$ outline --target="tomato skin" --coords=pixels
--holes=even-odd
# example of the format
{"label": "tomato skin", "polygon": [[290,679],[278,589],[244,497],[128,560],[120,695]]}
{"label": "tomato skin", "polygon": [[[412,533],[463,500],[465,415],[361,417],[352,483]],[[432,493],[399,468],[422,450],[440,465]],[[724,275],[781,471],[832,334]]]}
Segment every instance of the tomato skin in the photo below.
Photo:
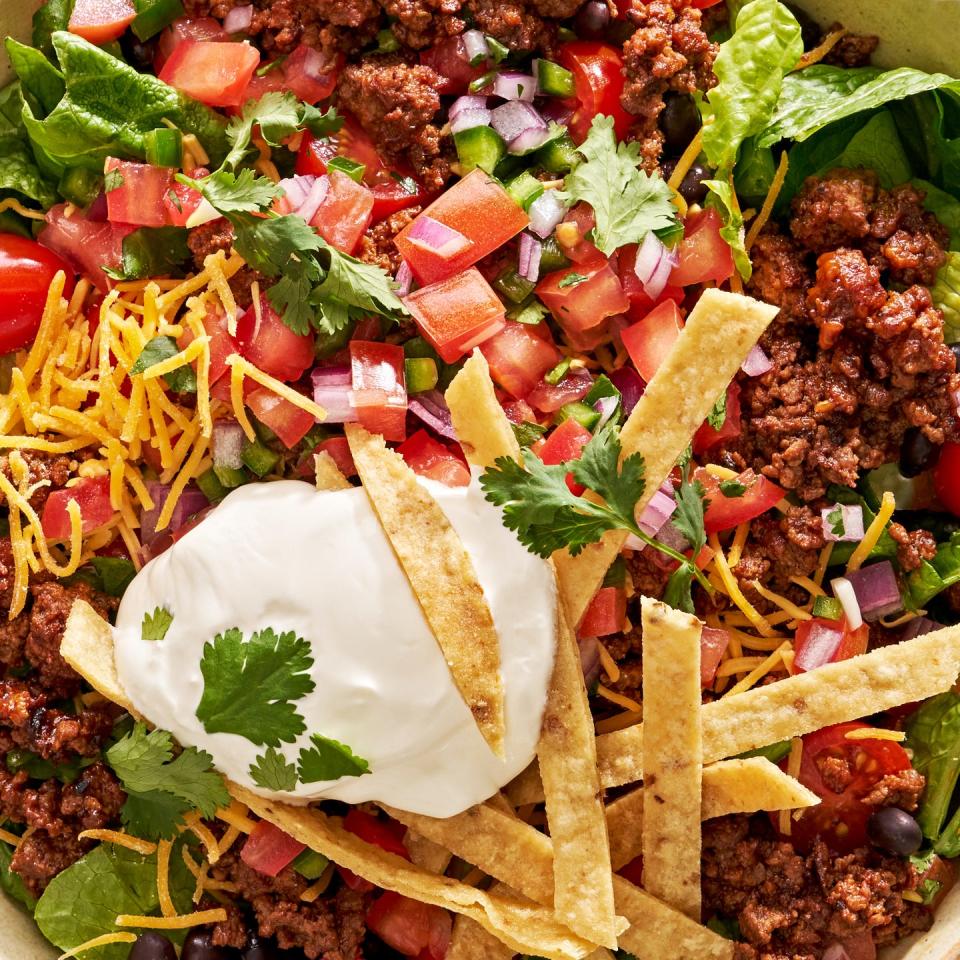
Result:
{"label": "tomato skin", "polygon": [[306,845],[298,841],[268,821],[260,820],[248,835],[241,849],[240,857],[245,864],[252,869],[267,876],[275,877],[306,849]]}
{"label": "tomato skin", "polygon": [[351,364],[353,399],[361,425],[371,432],[382,434],[386,440],[403,441],[406,435],[406,419],[408,400],[405,382],[405,370],[403,348],[397,345],[371,341],[352,340],[349,345]]}
{"label": "tomato skin", "polygon": [[705,626],[701,631],[701,659],[700,663],[701,679],[701,688],[706,689],[712,685],[716,677],[717,670],[729,644],[730,636],[727,630]]}
{"label": "tomato skin", "polygon": [[933,473],[935,490],[938,498],[945,508],[956,516],[960,516],[960,443],[948,442],[942,446],[938,462]]}
{"label": "tomato skin", "polygon": [[33,340],[40,325],[49,285],[58,271],[63,271],[65,275],[64,295],[68,300],[74,289],[74,271],[58,254],[33,240],[13,234],[0,233],[0,354],[8,353],[25,346]]}
{"label": "tomato skin", "polygon": [[155,73],[159,74],[163,66],[177,47],[186,40],[205,41],[213,40],[226,42],[230,39],[228,34],[224,31],[220,22],[210,17],[193,18],[189,17],[182,17],[177,19],[161,32],[158,39],[154,62]]}
{"label": "tomato skin", "polygon": [[316,137],[308,131],[304,132],[296,162],[296,174],[321,176],[327,172],[327,165],[332,158],[337,156],[346,157],[364,165],[364,182],[370,184],[391,180],[388,168],[384,163],[373,141],[356,119],[351,114],[345,114],[343,124],[339,131],[327,137]]}
{"label": "tomato skin", "polygon": [[265,387],[259,387],[246,398],[246,404],[257,419],[272,430],[288,449],[294,448],[317,422],[311,414]]}
{"label": "tomato skin", "polygon": [[[202,196],[198,190],[174,180],[169,188],[163,195],[162,200],[166,223],[172,226],[184,227],[189,219],[199,206],[202,200]],[[204,174],[195,171],[193,177],[199,177]]]}
{"label": "tomato skin", "polygon": [[444,960],[450,941],[452,929],[452,918],[448,912],[439,907],[410,899],[392,891],[385,891],[371,906],[367,914],[367,926],[386,943],[403,955],[421,960]]}
{"label": "tomato skin", "polygon": [[328,439],[319,444],[316,452],[326,452],[334,461],[341,473],[348,479],[357,475],[357,470],[352,457],[347,439],[342,436],[336,436]]}
{"label": "tomato skin", "polygon": [[588,40],[577,40],[562,44],[559,48],[558,62],[574,74],[576,108],[569,125],[570,136],[580,144],[586,137],[593,119],[598,113],[613,117],[615,134],[618,140],[624,137],[634,118],[621,105],[620,98],[624,88],[623,60],[618,50],[610,44]]}
{"label": "tomato skin", "polygon": [[695,471],[695,478],[703,484],[709,503],[703,520],[707,535],[731,529],[766,512],[786,495],[786,491],[766,478],[749,469],[740,474],[736,479],[747,488],[740,497],[727,497],[719,490],[720,480],[702,468]]}
{"label": "tomato skin", "polygon": [[105,44],[118,39],[137,16],[137,12],[131,0],[76,0],[69,19],[68,30],[95,45]]}
{"label": "tomato skin", "polygon": [[730,278],[734,270],[733,256],[729,246],[719,233],[722,225],[718,212],[712,207],[687,217],[684,228],[684,238],[677,247],[679,261],[669,277],[669,285],[683,287],[712,280],[719,283]]}
{"label": "tomato skin", "polygon": [[467,92],[469,84],[483,75],[487,70],[486,64],[471,67],[462,36],[447,39],[419,53],[420,65],[428,66],[438,74],[440,79],[435,88],[438,93],[459,95]]}
{"label": "tomato skin", "polygon": [[[789,840],[800,851],[808,850],[816,836],[820,836],[830,849],[843,854],[867,843],[866,824],[875,807],[864,803],[864,799],[885,775],[909,769],[911,765],[909,756],[900,744],[892,741],[871,739],[849,740],[845,735],[852,730],[868,728],[867,723],[849,722],[828,727],[803,737],[803,748],[798,779],[821,798],[821,804],[804,810],[800,818],[792,821]],[[851,779],[839,794],[824,780],[819,764],[828,758],[835,758],[846,761],[850,766]],[[780,764],[785,770],[787,760]]]}
{"label": "tomato skin", "polygon": [[[585,202],[580,202],[569,210],[557,232],[557,239],[565,256],[575,264],[588,264],[604,259],[604,255],[587,237],[596,224],[593,209]],[[569,225],[574,225],[572,230]]]}
{"label": "tomato skin", "polygon": [[382,820],[354,807],[350,807],[343,821],[344,828],[366,842],[409,861],[410,856],[404,843],[406,828],[394,820]]}
{"label": "tomato skin", "polygon": [[74,486],[52,491],[44,504],[41,516],[41,523],[45,538],[55,540],[69,540],[71,532],[71,524],[67,506],[71,500],[75,500],[80,507],[82,520],[82,533],[87,534],[111,520],[115,513],[110,501],[110,477],[81,478]]}
{"label": "tomato skin", "polygon": [[[629,306],[629,302],[609,261],[604,258],[587,263],[582,263],[546,274],[536,286],[537,295],[549,309],[563,329],[572,334],[580,334],[599,325],[608,317],[623,313]],[[570,281],[571,273],[586,278],[567,286],[561,285]]]}
{"label": "tomato skin", "polygon": [[735,381],[728,385],[727,392],[724,423],[717,430],[705,420],[694,435],[693,444],[694,453],[701,454],[725,440],[738,437],[741,432],[740,384]]}
{"label": "tomato skin", "polygon": [[554,385],[542,380],[536,386],[526,397],[527,402],[541,413],[551,413],[560,409],[564,404],[582,399],[589,391],[593,384],[593,377],[585,370],[573,370],[568,372],[558,384]]}
{"label": "tomato skin", "polygon": [[[202,321],[205,333],[210,337],[209,347],[210,359],[208,378],[211,385],[217,383],[228,370],[227,359],[230,355],[238,352],[238,345],[236,340],[229,332],[225,313],[218,309],[208,309]],[[193,330],[186,326],[183,333],[178,339],[177,344],[182,351],[194,340]],[[193,368],[196,369],[196,361]]]}
{"label": "tomato skin", "polygon": [[329,188],[310,223],[323,238],[335,248],[348,254],[353,253],[370,223],[374,200],[372,191],[340,171],[334,170],[329,173]]}
{"label": "tomato skin", "polygon": [[[550,435],[545,438],[536,453],[544,464],[551,465],[563,464],[581,457],[583,449],[592,438],[592,433],[575,420],[569,418],[555,428]],[[568,487],[576,496],[582,494],[585,487],[574,481],[572,475],[568,473],[565,479]]]}
{"label": "tomato skin", "polygon": [[424,429],[419,429],[406,440],[397,449],[414,472],[421,476],[438,481],[452,487],[461,487],[468,486],[470,481],[470,471],[462,459],[449,447],[434,438]]}
{"label": "tomato skin", "polygon": [[621,632],[626,614],[626,595],[624,589],[619,587],[601,587],[590,603],[581,620],[577,633],[579,638],[604,636]]}
{"label": "tomato skin", "polygon": [[261,294],[259,323],[254,304],[238,318],[236,340],[242,356],[265,373],[285,382],[298,380],[314,361],[314,339],[311,334],[299,335],[286,326],[270,304],[266,294]]}
{"label": "tomato skin", "polygon": [[215,40],[203,41],[187,39],[176,46],[159,73],[159,79],[205,104],[216,107],[237,107],[242,104],[245,91],[260,60],[260,55],[256,48],[247,43],[222,42]]}
{"label": "tomato skin", "polygon": [[813,618],[799,623],[795,633],[794,645],[795,653],[792,672],[797,673],[807,672],[827,663],[837,662],[866,653],[869,635],[869,625],[863,624],[855,630],[851,630],[845,618],[837,621],[820,618]]}
{"label": "tomato skin", "polygon": [[168,225],[166,204],[173,204],[167,195],[175,183],[172,170],[141,163],[123,161],[113,157],[107,157],[105,163],[104,173],[115,177],[119,185],[106,192],[108,219],[113,223],[133,224],[139,226],[156,227]]}
{"label": "tomato skin", "polygon": [[488,363],[493,380],[517,399],[522,399],[529,395],[546,374],[560,362],[561,352],[551,343],[536,335],[531,326],[508,320],[500,331],[482,343],[479,348]]}
{"label": "tomato skin", "polygon": [[638,322],[623,330],[621,335],[623,343],[638,372],[645,382],[649,383],[662,363],[671,351],[683,326],[683,319],[675,301],[669,299],[663,301]]}

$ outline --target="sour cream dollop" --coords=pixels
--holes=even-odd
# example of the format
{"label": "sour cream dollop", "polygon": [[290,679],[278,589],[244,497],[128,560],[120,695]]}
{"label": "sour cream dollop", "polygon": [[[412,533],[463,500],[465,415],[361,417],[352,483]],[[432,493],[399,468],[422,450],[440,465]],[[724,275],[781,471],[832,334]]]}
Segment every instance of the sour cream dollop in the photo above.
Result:
{"label": "sour cream dollop", "polygon": [[[553,664],[557,599],[550,566],[522,548],[475,482],[459,489],[421,480],[441,506],[470,555],[499,633],[506,714],[505,760],[490,751],[453,681],[444,658],[363,489],[318,493],[310,484],[293,480],[251,484],[232,492],[215,511],[164,553],[146,565],[126,591],[116,620],[116,659],[121,682],[137,710],[184,745],[208,750],[221,773],[263,795],[297,801],[332,798],[352,803],[379,800],[407,811],[448,818],[487,798],[521,772],[534,757]],[[204,689],[200,667],[204,644],[234,626],[248,639],[257,630],[294,631],[312,644],[314,691],[295,704],[306,721],[306,733],[280,749],[292,763],[314,732],[339,741],[370,763],[370,774],[298,786],[281,794],[257,787],[248,768],[265,749],[233,733],[208,733],[195,715]],[[143,616],[165,606],[174,617],[163,641],[144,641],[141,636]]]}

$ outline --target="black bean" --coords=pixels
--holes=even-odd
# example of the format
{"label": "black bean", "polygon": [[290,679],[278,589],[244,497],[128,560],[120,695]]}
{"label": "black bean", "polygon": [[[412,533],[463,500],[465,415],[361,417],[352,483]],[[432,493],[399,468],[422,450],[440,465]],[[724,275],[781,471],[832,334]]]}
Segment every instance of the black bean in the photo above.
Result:
{"label": "black bean", "polygon": [[679,185],[678,191],[688,204],[701,204],[706,198],[708,189],[704,181],[711,178],[712,171],[700,164],[694,163]]}
{"label": "black bean", "polygon": [[871,843],[880,848],[901,856],[907,856],[916,852],[922,844],[923,840],[921,829],[915,818],[901,809],[894,807],[886,807],[877,810],[870,817],[867,823],[867,834]]}
{"label": "black bean", "polygon": [[918,427],[911,427],[905,433],[900,447],[899,462],[900,473],[905,477],[914,477],[934,467],[939,459],[940,447],[929,440]]}
{"label": "black bean", "polygon": [[699,110],[691,97],[684,94],[669,94],[666,98],[664,110],[660,113],[659,126],[664,135],[665,146],[668,153],[676,155],[681,154],[695,137],[701,126],[701,120]]}
{"label": "black bean", "polygon": [[574,20],[574,30],[580,38],[598,39],[610,25],[610,10],[607,4],[598,0],[588,0],[578,12]]}
{"label": "black bean", "polygon": [[181,960],[236,960],[240,956],[239,951],[230,948],[214,946],[211,941],[212,934],[209,929],[197,927],[191,930],[186,937],[181,954]]}
{"label": "black bean", "polygon": [[153,931],[149,931],[140,935],[132,947],[128,956],[128,960],[176,960],[176,949],[169,939]]}
{"label": "black bean", "polygon": [[[254,936],[250,938],[242,954],[242,960],[280,960],[281,955],[270,941],[259,938]],[[283,959],[286,960],[286,954]]]}

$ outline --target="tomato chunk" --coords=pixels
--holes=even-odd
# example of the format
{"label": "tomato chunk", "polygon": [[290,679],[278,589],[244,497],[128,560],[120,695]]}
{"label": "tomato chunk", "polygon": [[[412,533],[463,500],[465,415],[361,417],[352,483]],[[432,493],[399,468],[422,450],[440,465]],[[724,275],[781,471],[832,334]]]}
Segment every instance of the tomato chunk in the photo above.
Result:
{"label": "tomato chunk", "polygon": [[103,268],[108,267],[117,270],[121,267],[123,239],[137,228],[131,225],[89,221],[75,212],[73,216],[66,216],[66,204],[58,204],[48,210],[46,216],[47,224],[38,236],[39,242],[45,247],[57,253],[75,268],[77,272],[91,279],[102,293],[110,289],[110,282]]}
{"label": "tomato chunk", "polygon": [[145,164],[124,161],[109,156],[105,162],[107,211],[109,220],[114,223],[123,223],[151,227],[165,226],[168,222],[165,201],[169,202],[167,195],[174,185],[173,170]]}
{"label": "tomato chunk", "polygon": [[297,380],[314,361],[314,337],[309,334],[300,335],[293,332],[273,309],[264,293],[260,295],[259,312],[254,304],[238,319],[236,339],[242,355],[251,363],[264,372],[286,382]]}
{"label": "tomato chunk", "polygon": [[683,320],[676,302],[672,300],[665,300],[652,310],[645,318],[622,331],[623,343],[641,377],[649,383],[674,346],[683,326]]}
{"label": "tomato chunk", "polygon": [[68,30],[95,45],[102,45],[118,39],[137,16],[137,11],[131,0],[75,0],[68,24]]}
{"label": "tomato chunk", "polygon": [[624,137],[633,120],[623,107],[620,100],[624,87],[624,73],[623,62],[620,52],[613,45],[591,40],[577,40],[560,45],[558,60],[561,65],[572,72],[574,76],[576,105],[569,124],[569,132],[577,144],[585,140],[594,116],[602,114],[613,118],[615,134],[618,140]]}
{"label": "tomato chunk", "polygon": [[813,618],[805,621],[801,621],[796,630],[794,643],[795,655],[793,666],[793,673],[807,672],[827,663],[842,661],[866,652],[869,635],[869,626],[865,623],[855,630],[851,630],[845,618],[834,620],[819,618]]}
{"label": "tomato chunk", "polygon": [[684,238],[676,249],[680,261],[670,274],[669,285],[682,287],[711,280],[719,283],[731,277],[734,269],[732,253],[729,246],[720,234],[722,223],[718,213],[713,207],[687,217],[684,227]]}
{"label": "tomato chunk", "polygon": [[517,399],[525,398],[541,381],[544,376],[560,362],[561,353],[552,343],[537,335],[532,326],[508,320],[500,331],[480,344],[480,350],[488,362],[492,379]]}
{"label": "tomato chunk", "polygon": [[345,829],[367,842],[409,861],[410,856],[404,843],[406,828],[396,821],[380,819],[355,807],[351,807],[344,818],[343,825]]}
{"label": "tomato chunk", "polygon": [[622,587],[602,587],[591,601],[581,620],[578,630],[578,637],[599,637],[621,632],[626,614],[626,594]]}
{"label": "tomato chunk", "polygon": [[564,330],[572,334],[582,333],[601,324],[605,318],[626,312],[630,304],[610,263],[604,258],[549,273],[541,279],[536,288],[537,295],[550,310]]}
{"label": "tomato chunk", "polygon": [[741,425],[740,384],[733,380],[728,386],[726,396],[725,414],[723,422],[718,429],[714,427],[707,420],[698,428],[693,440],[693,450],[697,455],[708,451],[725,440],[732,439],[740,435]]}
{"label": "tomato chunk", "polygon": [[705,689],[712,685],[716,677],[717,671],[729,644],[730,636],[727,630],[704,626],[701,631],[701,688]]}
{"label": "tomato chunk", "polygon": [[369,431],[382,434],[386,440],[403,441],[406,435],[407,398],[403,347],[398,345],[369,341],[352,340],[349,346],[351,362],[353,401],[361,424]]}
{"label": "tomato chunk", "polygon": [[321,236],[335,248],[346,253],[353,252],[370,223],[374,201],[372,191],[340,171],[334,170],[329,172],[329,187],[311,222]]}
{"label": "tomato chunk", "polygon": [[240,43],[187,39],[177,45],[160,71],[159,78],[184,93],[210,106],[225,107],[236,107],[241,105],[245,91],[260,60],[260,55],[256,48],[247,43]]}
{"label": "tomato chunk", "polygon": [[424,429],[420,429],[409,437],[398,449],[412,470],[419,475],[432,479],[453,487],[470,485],[470,472],[466,464],[453,450],[434,438]]}
{"label": "tomato chunk", "polygon": [[267,820],[260,820],[247,837],[241,849],[241,860],[250,868],[268,876],[275,877],[306,849],[306,845],[298,841]]}
{"label": "tomato chunk", "polygon": [[704,486],[709,503],[704,518],[705,531],[709,534],[731,529],[742,523],[761,515],[774,506],[784,497],[786,492],[771,481],[749,469],[740,474],[735,481],[744,488],[743,493],[736,489],[730,491],[738,495],[727,496],[720,488],[721,481],[704,469],[698,469],[694,475]]}
{"label": "tomato chunk", "polygon": [[442,41],[419,53],[420,63],[433,69],[439,76],[439,83],[434,87],[439,94],[465,94],[470,83],[482,76],[488,70],[486,65],[471,66],[462,36],[457,36]]}
{"label": "tomato chunk", "polygon": [[392,891],[385,891],[372,905],[367,914],[367,925],[381,940],[404,956],[419,958],[423,960],[444,960],[450,941],[452,929],[452,918],[448,912],[439,907],[410,899]]}
{"label": "tomato chunk", "polygon": [[179,45],[186,40],[205,41],[229,41],[230,37],[223,29],[220,22],[210,17],[193,18],[189,17],[182,17],[177,19],[162,31],[158,39],[154,63],[155,72],[159,74],[165,62]]}
{"label": "tomato chunk", "polygon": [[89,533],[111,520],[116,512],[110,502],[110,484],[109,477],[81,478],[74,486],[53,491],[45,501],[41,516],[41,523],[45,538],[55,540],[69,540],[71,533],[71,524],[68,508],[69,501],[76,501],[81,511],[83,535]]}
{"label": "tomato chunk", "polygon": [[[562,464],[580,458],[583,449],[593,436],[589,431],[575,420],[569,419],[562,422],[543,442],[537,454],[544,463],[550,465]],[[585,488],[574,480],[570,473],[566,477],[567,486],[576,495],[582,494]]]}
{"label": "tomato chunk", "polygon": [[462,234],[471,244],[453,257],[445,257],[411,241],[410,234],[416,221],[403,229],[396,237],[396,245],[420,284],[429,284],[451,277],[476,263],[525,228],[529,222],[528,216],[495,179],[477,168],[438,197],[422,214]]}
{"label": "tomato chunk", "polygon": [[338,436],[327,439],[319,444],[316,452],[326,452],[334,461],[339,470],[347,479],[357,475],[357,470],[346,437]]}
{"label": "tomato chunk", "polygon": [[505,324],[505,308],[493,290],[477,269],[472,267],[457,275],[420,288],[403,299],[423,335],[445,362],[452,363],[476,346],[502,330]]}
{"label": "tomato chunk", "polygon": [[246,403],[259,421],[272,430],[288,449],[294,448],[317,422],[311,414],[265,387],[259,387],[246,398]]}
{"label": "tomato chunk", "polygon": [[[204,331],[210,338],[209,346],[210,360],[208,377],[211,385],[217,383],[228,370],[227,359],[230,355],[238,352],[237,341],[229,334],[226,315],[221,309],[209,308],[202,321]],[[193,331],[185,325],[184,333],[178,338],[178,346],[181,350],[186,348],[194,338]],[[193,366],[196,370],[196,361]]]}

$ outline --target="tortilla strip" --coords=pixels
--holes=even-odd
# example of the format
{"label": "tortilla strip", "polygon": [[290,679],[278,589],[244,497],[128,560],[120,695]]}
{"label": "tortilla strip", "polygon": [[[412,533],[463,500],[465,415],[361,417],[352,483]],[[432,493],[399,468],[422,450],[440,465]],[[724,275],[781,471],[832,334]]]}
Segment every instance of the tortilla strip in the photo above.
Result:
{"label": "tortilla strip", "polygon": [[346,424],[346,433],[355,463],[369,500],[394,550],[448,664],[453,679],[485,740],[497,756],[504,756],[505,713],[500,664],[499,639],[488,604],[468,554],[447,516],[399,455],[387,448],[382,436],[371,434],[357,424]]}
{"label": "tortilla strip", "polygon": [[[525,904],[503,894],[490,894],[446,877],[434,875],[411,863],[365,842],[342,828],[339,822],[314,809],[266,800],[227,780],[231,795],[255,812],[320,853],[380,887],[469,916],[510,945],[515,951],[560,960],[583,960],[596,946],[575,936],[554,918],[552,911],[541,906]],[[61,645],[62,656],[96,691],[136,716],[118,678],[114,661],[112,628],[85,601],[77,600],[72,606]],[[502,813],[501,817],[521,823]]]}
{"label": "tortilla strip", "polygon": [[[554,902],[553,846],[549,837],[522,821],[488,805],[479,805],[454,818],[435,819],[386,808],[391,815],[507,885],[522,896],[546,906]],[[630,922],[630,929],[620,934],[619,947],[626,948],[627,941],[644,944],[643,950],[630,949],[639,960],[700,960],[704,958],[728,958],[732,956],[732,944],[621,878],[613,876],[616,910]],[[681,943],[684,949],[675,949]]]}
{"label": "tortilla strip", "polygon": [[446,956],[446,960],[513,960],[515,955],[512,949],[490,934],[474,921],[460,914],[454,921],[452,937]]}
{"label": "tortilla strip", "polygon": [[[800,809],[816,805],[821,801],[818,796],[763,757],[723,761],[703,768],[703,789],[700,816],[704,820],[736,813],[748,813]],[[638,788],[607,805],[606,813],[611,849],[611,861],[614,870],[619,870],[641,854],[644,816],[644,789]]]}
{"label": "tortilla strip", "polygon": [[328,452],[322,451],[314,456],[316,487],[319,492],[331,492],[351,488],[351,485]]}
{"label": "tortilla strip", "polygon": [[[537,750],[544,781],[547,817],[555,855],[555,907],[558,917],[578,934],[600,945],[615,947],[617,931],[607,837],[598,776],[593,726],[574,632],[559,609],[557,655]],[[448,387],[446,397],[457,436],[475,466],[487,467],[500,457],[519,457],[519,445],[494,392],[486,361],[477,350]]]}
{"label": "tortilla strip", "polygon": [[445,873],[453,856],[445,848],[422,836],[413,830],[408,830],[404,838],[404,843],[410,856],[411,861],[416,865],[431,873]]}
{"label": "tortilla strip", "polygon": [[[636,506],[638,516],[669,473],[755,343],[776,314],[778,308],[753,299],[712,288],[706,290],[687,317],[684,329],[621,429],[622,459],[638,451],[645,457],[646,490]],[[554,555],[561,591],[570,622],[577,625],[628,535],[624,531],[610,531],[597,544],[588,545],[576,558],[561,550]]]}
{"label": "tortilla strip", "polygon": [[701,844],[702,748],[700,662],[701,621],[650,597],[641,598],[643,653],[643,699],[647,747],[644,753],[645,815],[642,828],[643,886],[651,894],[699,922],[701,910],[700,877]]}

